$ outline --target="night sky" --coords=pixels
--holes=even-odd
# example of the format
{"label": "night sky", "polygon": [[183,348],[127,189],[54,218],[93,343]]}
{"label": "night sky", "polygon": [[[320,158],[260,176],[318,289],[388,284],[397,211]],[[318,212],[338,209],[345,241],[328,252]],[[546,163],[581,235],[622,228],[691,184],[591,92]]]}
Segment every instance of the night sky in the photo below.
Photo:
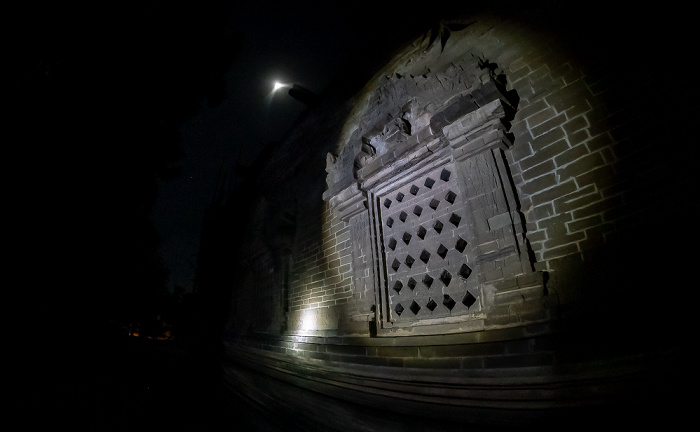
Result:
{"label": "night sky", "polygon": [[[385,55],[431,20],[431,13],[419,13],[394,3],[356,2],[346,5],[315,0],[302,5],[271,1],[195,3],[182,5],[170,2],[106,3],[84,6],[22,4],[6,13],[12,22],[7,61],[10,70],[5,162],[6,194],[6,295],[4,304],[10,311],[6,334],[10,336],[11,392],[22,407],[22,417],[50,421],[71,415],[77,407],[109,421],[121,402],[137,406],[153,375],[167,383],[180,370],[177,362],[156,374],[164,360],[123,345],[124,325],[149,319],[152,325],[165,295],[175,287],[191,290],[204,212],[211,203],[224,175],[233,180],[243,167],[252,164],[262,147],[282,138],[306,108],[283,91],[270,97],[273,80],[291,81],[319,94],[342,72],[367,71],[367,60]],[[165,384],[160,389],[166,403],[210,405],[207,399],[190,399],[207,391],[189,383],[175,393]],[[196,374],[189,378],[193,384],[207,381]]]}
{"label": "night sky", "polygon": [[[92,319],[137,313],[139,308],[149,308],[161,293],[179,287],[187,291],[192,289],[204,212],[222,185],[229,186],[240,180],[264,146],[282,138],[306,108],[283,91],[270,95],[274,80],[296,83],[320,95],[329,84],[383,64],[405,43],[423,34],[442,19],[474,11],[478,5],[425,5],[419,8],[394,2],[355,1],[344,3],[315,0],[306,2],[265,1],[196,3],[178,6],[171,2],[103,3],[92,7],[27,5],[16,8],[9,14],[15,25],[11,45],[11,115],[8,122],[15,131],[6,157],[11,175],[9,203],[11,263],[20,293],[30,311],[41,306],[52,318],[87,314]],[[498,3],[504,14],[511,1]]]}
{"label": "night sky", "polygon": [[272,95],[271,90],[274,81],[293,82],[319,94],[344,70],[353,70],[353,63],[370,44],[397,44],[398,27],[413,30],[415,22],[426,18],[403,8],[366,2],[354,2],[351,7],[331,2],[314,1],[298,3],[267,2],[250,2],[233,9],[227,25],[230,30],[240,33],[242,44],[226,74],[226,96],[220,105],[212,108],[206,106],[183,125],[183,149],[186,156],[181,162],[182,175],[161,185],[154,209],[154,220],[163,239],[162,254],[171,272],[171,287],[176,284],[188,290],[192,285],[203,212],[212,201],[220,187],[230,185],[244,174],[238,167],[251,165],[260,149],[270,142],[281,139],[307,107],[288,95],[284,89]]}
{"label": "night sky", "polygon": [[265,144],[282,138],[305,109],[305,105],[287,95],[285,90],[271,94],[273,81],[294,82],[316,93],[321,93],[340,68],[353,67],[347,64],[352,50],[372,37],[362,26],[351,22],[343,14],[348,13],[327,2],[308,2],[295,7],[282,2],[253,2],[233,11],[229,25],[241,34],[243,42],[226,75],[226,99],[216,108],[205,107],[183,126],[183,146],[186,156],[182,163],[182,176],[161,185],[160,195],[155,204],[154,217],[164,241],[162,250],[164,259],[169,263],[173,283],[189,289],[193,276],[203,211],[211,202],[220,185],[229,185],[242,174],[236,165],[249,166]]}
{"label": "night sky", "polygon": [[204,213],[222,184],[232,185],[267,144],[282,138],[307,107],[284,91],[270,95],[274,80],[293,82],[319,94],[342,73],[366,70],[371,58],[379,64],[401,45],[437,21],[438,11],[417,11],[388,2],[353,2],[347,5],[317,0],[300,4],[279,1],[223,2],[176,5],[170,2],[142,2],[135,5],[101,3],[92,7],[27,5],[15,8],[10,15],[15,23],[11,49],[13,109],[9,121],[15,133],[7,158],[12,181],[9,195],[11,266],[19,300],[17,327],[24,332],[42,332],[46,323],[62,323],[61,327],[85,327],[86,323],[129,319],[153,308],[159,297],[176,287],[191,291]]}

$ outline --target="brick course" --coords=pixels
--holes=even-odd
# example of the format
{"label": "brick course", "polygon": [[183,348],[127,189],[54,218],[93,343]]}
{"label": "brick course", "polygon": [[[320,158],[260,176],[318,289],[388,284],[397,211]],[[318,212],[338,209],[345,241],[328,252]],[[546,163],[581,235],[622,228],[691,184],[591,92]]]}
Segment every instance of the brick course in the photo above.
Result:
{"label": "brick course", "polygon": [[[348,223],[341,221],[329,211],[327,203],[319,202],[322,207],[320,215],[301,215],[300,225],[301,229],[297,238],[298,243],[302,246],[293,257],[293,266],[291,270],[289,296],[289,312],[296,312],[304,310],[327,308],[345,304],[351,301],[353,293],[352,286],[353,277],[351,265],[352,257],[352,245],[350,241],[350,229]],[[302,323],[290,321],[288,329],[292,331],[299,329]],[[321,226],[320,233],[313,227]]]}

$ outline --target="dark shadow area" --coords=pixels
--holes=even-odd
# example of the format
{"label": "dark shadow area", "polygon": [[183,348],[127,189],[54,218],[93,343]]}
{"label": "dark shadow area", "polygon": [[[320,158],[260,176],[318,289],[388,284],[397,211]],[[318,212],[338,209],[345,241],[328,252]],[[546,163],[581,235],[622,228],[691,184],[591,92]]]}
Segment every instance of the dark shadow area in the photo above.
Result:
{"label": "dark shadow area", "polygon": [[77,431],[130,431],[153,430],[182,431],[268,431],[268,421],[232,392],[224,388],[219,358],[216,353],[201,346],[181,341],[165,341],[117,335],[108,335],[98,341],[83,341],[91,347],[78,358],[73,357],[74,352],[45,358],[44,361],[60,367],[52,375],[34,374],[31,380],[24,380],[20,393],[14,399],[19,408],[13,414],[22,419],[18,425],[24,430],[43,430],[47,428],[64,427]]}
{"label": "dark shadow area", "polygon": [[62,347],[65,334],[101,337],[95,327],[106,321],[121,326],[150,326],[167,300],[168,271],[158,251],[162,239],[152,220],[152,209],[158,194],[158,182],[179,177],[183,153],[181,127],[205,105],[216,106],[226,97],[226,73],[241,45],[241,35],[227,27],[231,7],[183,7],[154,5],[140,9],[97,7],[86,18],[79,7],[16,8],[17,43],[10,61],[14,91],[12,124],[15,141],[9,153],[14,183],[10,196],[11,252],[17,293],[13,332],[23,343],[38,337]]}
{"label": "dark shadow area", "polygon": [[[382,431],[431,431],[454,432],[462,431],[501,432],[514,430],[552,432],[564,429],[574,432],[591,430],[602,425],[613,428],[633,428],[650,427],[657,428],[682,427],[690,403],[677,390],[676,380],[683,375],[680,370],[644,375],[634,389],[628,389],[615,397],[595,401],[581,400],[580,406],[572,405],[555,408],[526,409],[518,410],[469,407],[449,404],[442,405],[416,402],[408,398],[381,399],[374,395],[345,389],[340,397],[333,397],[333,392],[322,394],[311,390],[303,384],[286,382],[248,366],[229,361],[225,366],[244,397],[272,421],[267,424],[280,426],[287,431]],[[602,384],[608,388],[619,384],[613,380]]]}
{"label": "dark shadow area", "polygon": [[90,9],[75,5],[29,5],[13,9],[14,39],[10,60],[12,95],[11,130],[14,142],[7,154],[14,180],[8,199],[10,250],[13,285],[7,300],[12,306],[8,320],[11,410],[23,430],[65,427],[74,430],[215,430],[222,415],[219,369],[201,311],[208,298],[200,295],[176,305],[175,297],[181,294],[167,292],[168,271],[159,255],[160,238],[152,219],[152,208],[158,193],[158,182],[179,177],[183,154],[181,126],[204,106],[217,106],[226,96],[226,74],[241,45],[241,35],[227,26],[231,11],[230,6],[196,5],[183,6],[151,4],[135,9],[102,5]]}
{"label": "dark shadow area", "polygon": [[[417,27],[415,22],[391,37],[379,38],[371,51],[353,53],[363,68],[347,67],[323,96],[339,106],[328,116],[308,114],[299,121],[310,142],[324,141],[327,149],[274,142],[264,149],[246,180],[225,201],[214,203],[206,216],[196,294],[187,297],[166,293],[167,272],[157,253],[159,239],[150,217],[158,182],[179,176],[177,161],[182,158],[180,127],[204,104],[217,105],[225,95],[225,73],[240,46],[237,33],[223,30],[226,9],[115,11],[83,21],[84,11],[55,10],[25,11],[27,24],[18,35],[20,50],[14,82],[20,97],[13,101],[17,139],[8,156],[13,181],[9,207],[12,262],[8,265],[10,324],[9,374],[12,417],[20,419],[20,429],[40,430],[66,427],[75,431],[137,431],[418,430],[474,430],[468,417],[461,425],[354,404],[348,404],[247,371],[268,394],[284,397],[269,402],[265,409],[250,400],[247,388],[227,388],[223,380],[221,338],[233,287],[252,287],[250,302],[235,304],[245,334],[251,322],[265,330],[284,331],[289,280],[276,279],[285,290],[280,298],[263,297],[255,282],[265,279],[268,264],[288,273],[288,253],[298,230],[320,231],[321,226],[301,227],[309,215],[321,217],[325,155],[340,134],[341,121],[352,107],[338,102],[348,100]],[[643,348],[689,346],[691,283],[686,282],[696,257],[685,251],[698,243],[692,220],[699,207],[690,192],[695,152],[674,146],[688,144],[685,131],[674,126],[689,116],[690,92],[666,100],[662,94],[641,94],[639,89],[648,80],[669,83],[677,72],[661,59],[651,65],[655,73],[627,73],[651,56],[632,33],[595,34],[597,25],[584,25],[571,41],[582,62],[591,54],[591,37],[604,46],[607,37],[616,39],[604,64],[593,65],[607,72],[608,65],[620,65],[613,78],[600,82],[617,84],[626,91],[602,96],[667,113],[666,124],[651,136],[646,126],[649,117],[616,118],[647,138],[620,141],[615,169],[631,178],[625,199],[646,210],[581,257],[560,260],[558,269],[574,273],[569,290],[584,293],[581,310],[561,312],[579,318],[567,334],[616,355]],[[582,427],[663,425],[665,416],[673,420],[683,402],[680,385],[691,375],[678,368],[663,376],[641,376],[638,394],[598,409],[544,413],[533,430],[571,430],[571,423]],[[297,413],[286,402],[298,398],[314,410]],[[443,302],[450,310],[459,300],[470,306],[474,298],[453,299],[445,294]],[[658,145],[666,147],[660,157],[647,157],[642,151]],[[283,182],[291,177],[308,186],[303,192]],[[369,321],[369,335],[377,336],[376,322]],[[552,25],[553,31],[570,23],[562,21]],[[442,280],[447,285],[453,276],[445,271]],[[649,184],[652,174],[666,181]],[[459,275],[466,278],[472,269],[462,268]],[[631,47],[622,60],[615,55]],[[449,33],[439,34],[443,47]],[[257,231],[247,230],[252,219]],[[433,279],[421,280],[428,288]],[[550,285],[556,288],[556,271]]]}

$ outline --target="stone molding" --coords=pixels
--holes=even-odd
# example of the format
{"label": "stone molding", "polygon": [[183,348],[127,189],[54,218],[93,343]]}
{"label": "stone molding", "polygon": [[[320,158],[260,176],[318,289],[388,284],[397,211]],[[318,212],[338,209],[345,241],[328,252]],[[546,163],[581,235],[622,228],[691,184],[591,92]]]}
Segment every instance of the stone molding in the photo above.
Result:
{"label": "stone molding", "polygon": [[[373,241],[371,263],[353,256],[353,268],[362,269],[374,285],[377,335],[424,334],[479,331],[489,327],[547,320],[550,316],[540,299],[546,292],[544,276],[525,287],[507,282],[534,272],[517,196],[504,155],[514,144],[508,132],[509,117],[515,109],[490,74],[491,79],[448,101],[426,100],[425,95],[404,100],[392,93],[395,107],[385,104],[386,116],[380,112],[373,113],[379,120],[355,142],[346,143],[345,148],[356,146],[357,151],[352,168],[352,182],[341,187],[351,176],[348,165],[329,153],[327,161],[328,189],[323,196],[336,216],[346,222],[365,211],[370,221],[366,233],[356,233],[353,242]],[[504,299],[513,299],[514,286],[527,296],[531,312],[525,313]],[[452,222],[448,238],[441,234],[441,227]],[[501,295],[499,288],[509,286],[508,295]],[[413,298],[406,297],[401,291],[413,290]],[[401,224],[403,234],[392,227],[394,223]],[[480,62],[479,67],[490,67],[489,62]],[[437,181],[436,189],[427,183]],[[457,238],[458,254],[453,250]],[[443,106],[439,111],[428,107]],[[442,173],[447,173],[441,183]]]}
{"label": "stone molding", "polygon": [[506,114],[501,100],[497,99],[482,107],[477,110],[468,113],[442,129],[443,134],[450,144],[455,160],[460,161],[470,157],[478,153],[495,148],[506,150],[513,146],[506,132],[506,128],[503,123]]}
{"label": "stone molding", "polygon": [[323,199],[328,201],[331,208],[341,220],[348,222],[351,217],[364,211],[367,209],[367,202],[366,193],[358,188],[357,183],[353,183],[341,190],[334,195],[327,197],[325,193]]}

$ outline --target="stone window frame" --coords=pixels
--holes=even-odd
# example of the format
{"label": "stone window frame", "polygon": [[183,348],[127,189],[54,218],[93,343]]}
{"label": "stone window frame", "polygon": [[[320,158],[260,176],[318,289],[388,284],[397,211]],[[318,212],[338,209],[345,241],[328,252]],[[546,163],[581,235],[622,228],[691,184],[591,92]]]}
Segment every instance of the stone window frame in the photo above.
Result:
{"label": "stone window frame", "polygon": [[[329,175],[329,189],[323,197],[342,220],[352,223],[352,219],[363,212],[369,215],[370,227],[367,236],[371,242],[373,264],[368,272],[374,295],[372,319],[376,328],[376,335],[427,334],[483,330],[488,326],[489,313],[515,294],[528,290],[541,291],[542,277],[528,277],[535,273],[516,190],[504,155],[514,144],[508,132],[509,121],[516,109],[494,72],[495,68],[487,62],[479,62],[480,67],[489,69],[491,79],[467,94],[454,98],[439,112],[421,116],[423,124],[416,122],[419,127],[404,119],[414,120],[424,113],[408,100],[401,120],[393,120],[375,128],[375,132],[363,136],[353,167],[353,182],[343,189],[335,187],[330,179],[342,177],[332,171],[335,157],[329,155],[327,170]],[[389,191],[396,191],[429,171],[448,165],[454,167],[454,173],[464,197],[465,218],[470,230],[466,255],[467,261],[473,264],[467,281],[478,302],[474,310],[452,315],[412,320],[399,320],[391,308],[390,263],[385,262],[386,248],[381,207]],[[489,197],[486,206],[478,202],[481,195]]]}

